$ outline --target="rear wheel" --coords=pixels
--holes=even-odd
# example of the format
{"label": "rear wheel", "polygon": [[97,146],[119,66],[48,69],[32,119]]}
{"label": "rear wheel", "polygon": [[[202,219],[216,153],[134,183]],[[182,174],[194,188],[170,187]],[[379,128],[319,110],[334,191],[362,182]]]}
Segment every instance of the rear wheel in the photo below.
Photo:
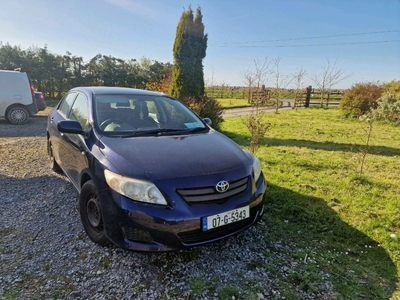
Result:
{"label": "rear wheel", "polygon": [[79,198],[79,204],[81,220],[85,230],[90,239],[94,242],[102,246],[110,244],[110,240],[106,237],[104,228],[103,223],[101,206],[99,202],[97,188],[91,180],[84,184],[81,190]]}
{"label": "rear wheel", "polygon": [[28,112],[24,107],[20,106],[14,106],[7,111],[7,120],[13,124],[20,125],[20,124],[24,124],[28,121],[29,117],[29,113]]}
{"label": "rear wheel", "polygon": [[50,139],[48,139],[47,142],[47,148],[49,159],[50,168],[54,171],[58,173],[61,173],[61,169],[60,167],[55,160],[53,153],[53,150]]}

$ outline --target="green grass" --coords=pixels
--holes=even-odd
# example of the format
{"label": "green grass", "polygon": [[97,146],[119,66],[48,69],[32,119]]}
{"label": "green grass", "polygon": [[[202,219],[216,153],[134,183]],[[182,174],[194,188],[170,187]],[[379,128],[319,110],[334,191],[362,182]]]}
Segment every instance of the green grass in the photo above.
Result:
{"label": "green grass", "polygon": [[[222,99],[223,98],[217,98],[216,100],[219,102],[224,109],[241,108],[247,107],[251,107],[251,105],[250,102],[249,104],[247,99],[230,99],[226,98]],[[273,105],[274,102],[272,100],[266,105]]]}
{"label": "green grass", "polygon": [[189,279],[189,283],[191,291],[191,295],[195,298],[199,297],[200,295],[206,291],[209,291],[214,289],[213,284],[211,283],[207,280],[203,278],[194,278],[190,280]]}
{"label": "green grass", "polygon": [[[276,114],[264,114],[264,120],[272,125],[256,154],[263,164],[263,171],[268,184],[266,199],[267,213],[262,217],[268,230],[264,238],[273,241],[282,241],[288,244],[294,244],[292,256],[307,261],[302,269],[283,274],[279,269],[279,265],[285,265],[276,258],[277,270],[271,270],[272,276],[276,276],[279,283],[279,288],[287,291],[286,299],[299,299],[298,290],[311,291],[318,290],[321,273],[328,273],[330,278],[325,280],[332,282],[335,299],[400,299],[399,275],[400,271],[400,141],[399,128],[387,124],[374,123],[363,175],[358,174],[361,160],[361,150],[365,148],[366,134],[366,125],[356,120],[343,119],[338,109],[300,109]],[[223,124],[223,132],[245,148],[249,147],[249,133],[240,118],[227,118]]]}
{"label": "green grass", "polygon": [[239,299],[239,291],[236,287],[230,286],[225,286],[225,287],[221,289],[218,293],[218,295],[219,299],[224,300]]}
{"label": "green grass", "polygon": [[251,104],[247,102],[249,101],[246,99],[231,99],[223,98],[225,99],[219,98],[215,99],[221,104],[223,108],[227,109],[228,108],[236,108],[247,107],[251,107]]}
{"label": "green grass", "polygon": [[55,107],[59,102],[59,100],[46,100],[46,103],[47,107]]}

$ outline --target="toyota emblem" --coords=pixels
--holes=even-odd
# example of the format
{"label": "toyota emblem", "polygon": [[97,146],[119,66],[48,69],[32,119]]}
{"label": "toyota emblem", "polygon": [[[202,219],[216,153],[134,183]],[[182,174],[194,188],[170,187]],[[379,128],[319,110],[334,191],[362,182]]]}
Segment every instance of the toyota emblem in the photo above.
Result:
{"label": "toyota emblem", "polygon": [[216,185],[216,191],[220,192],[218,193],[223,193],[227,191],[229,188],[229,183],[226,181],[225,180],[218,182]]}

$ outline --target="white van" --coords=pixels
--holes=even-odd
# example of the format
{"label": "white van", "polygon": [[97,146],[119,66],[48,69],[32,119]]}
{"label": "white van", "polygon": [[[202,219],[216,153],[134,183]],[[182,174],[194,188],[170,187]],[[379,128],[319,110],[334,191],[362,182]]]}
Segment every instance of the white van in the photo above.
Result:
{"label": "white van", "polygon": [[29,117],[37,113],[38,111],[34,94],[34,89],[30,78],[26,72],[0,70],[0,119],[5,119],[14,124],[22,124],[26,123]]}

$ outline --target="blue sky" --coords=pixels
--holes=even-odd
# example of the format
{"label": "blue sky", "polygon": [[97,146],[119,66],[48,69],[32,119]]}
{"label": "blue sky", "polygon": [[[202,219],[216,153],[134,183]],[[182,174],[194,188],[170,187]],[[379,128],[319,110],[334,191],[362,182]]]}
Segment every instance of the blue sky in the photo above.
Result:
{"label": "blue sky", "polygon": [[[208,40],[207,56],[204,61],[205,83],[236,85],[246,85],[240,73],[254,66],[254,60],[264,61],[267,56],[269,60],[280,57],[280,72],[287,76],[302,67],[311,75],[321,73],[321,67],[326,65],[326,57],[332,61],[338,58],[339,67],[351,76],[335,88],[346,88],[357,82],[400,80],[400,0],[241,0],[200,0],[194,1],[172,0],[0,0],[0,42],[18,45],[25,49],[32,46],[47,47],[52,53],[63,54],[68,51],[87,60],[99,53],[125,59],[145,57],[163,62],[173,62],[172,48],[179,19],[183,11],[191,4],[193,9],[201,7]],[[266,86],[273,86],[272,82],[267,81]]]}

